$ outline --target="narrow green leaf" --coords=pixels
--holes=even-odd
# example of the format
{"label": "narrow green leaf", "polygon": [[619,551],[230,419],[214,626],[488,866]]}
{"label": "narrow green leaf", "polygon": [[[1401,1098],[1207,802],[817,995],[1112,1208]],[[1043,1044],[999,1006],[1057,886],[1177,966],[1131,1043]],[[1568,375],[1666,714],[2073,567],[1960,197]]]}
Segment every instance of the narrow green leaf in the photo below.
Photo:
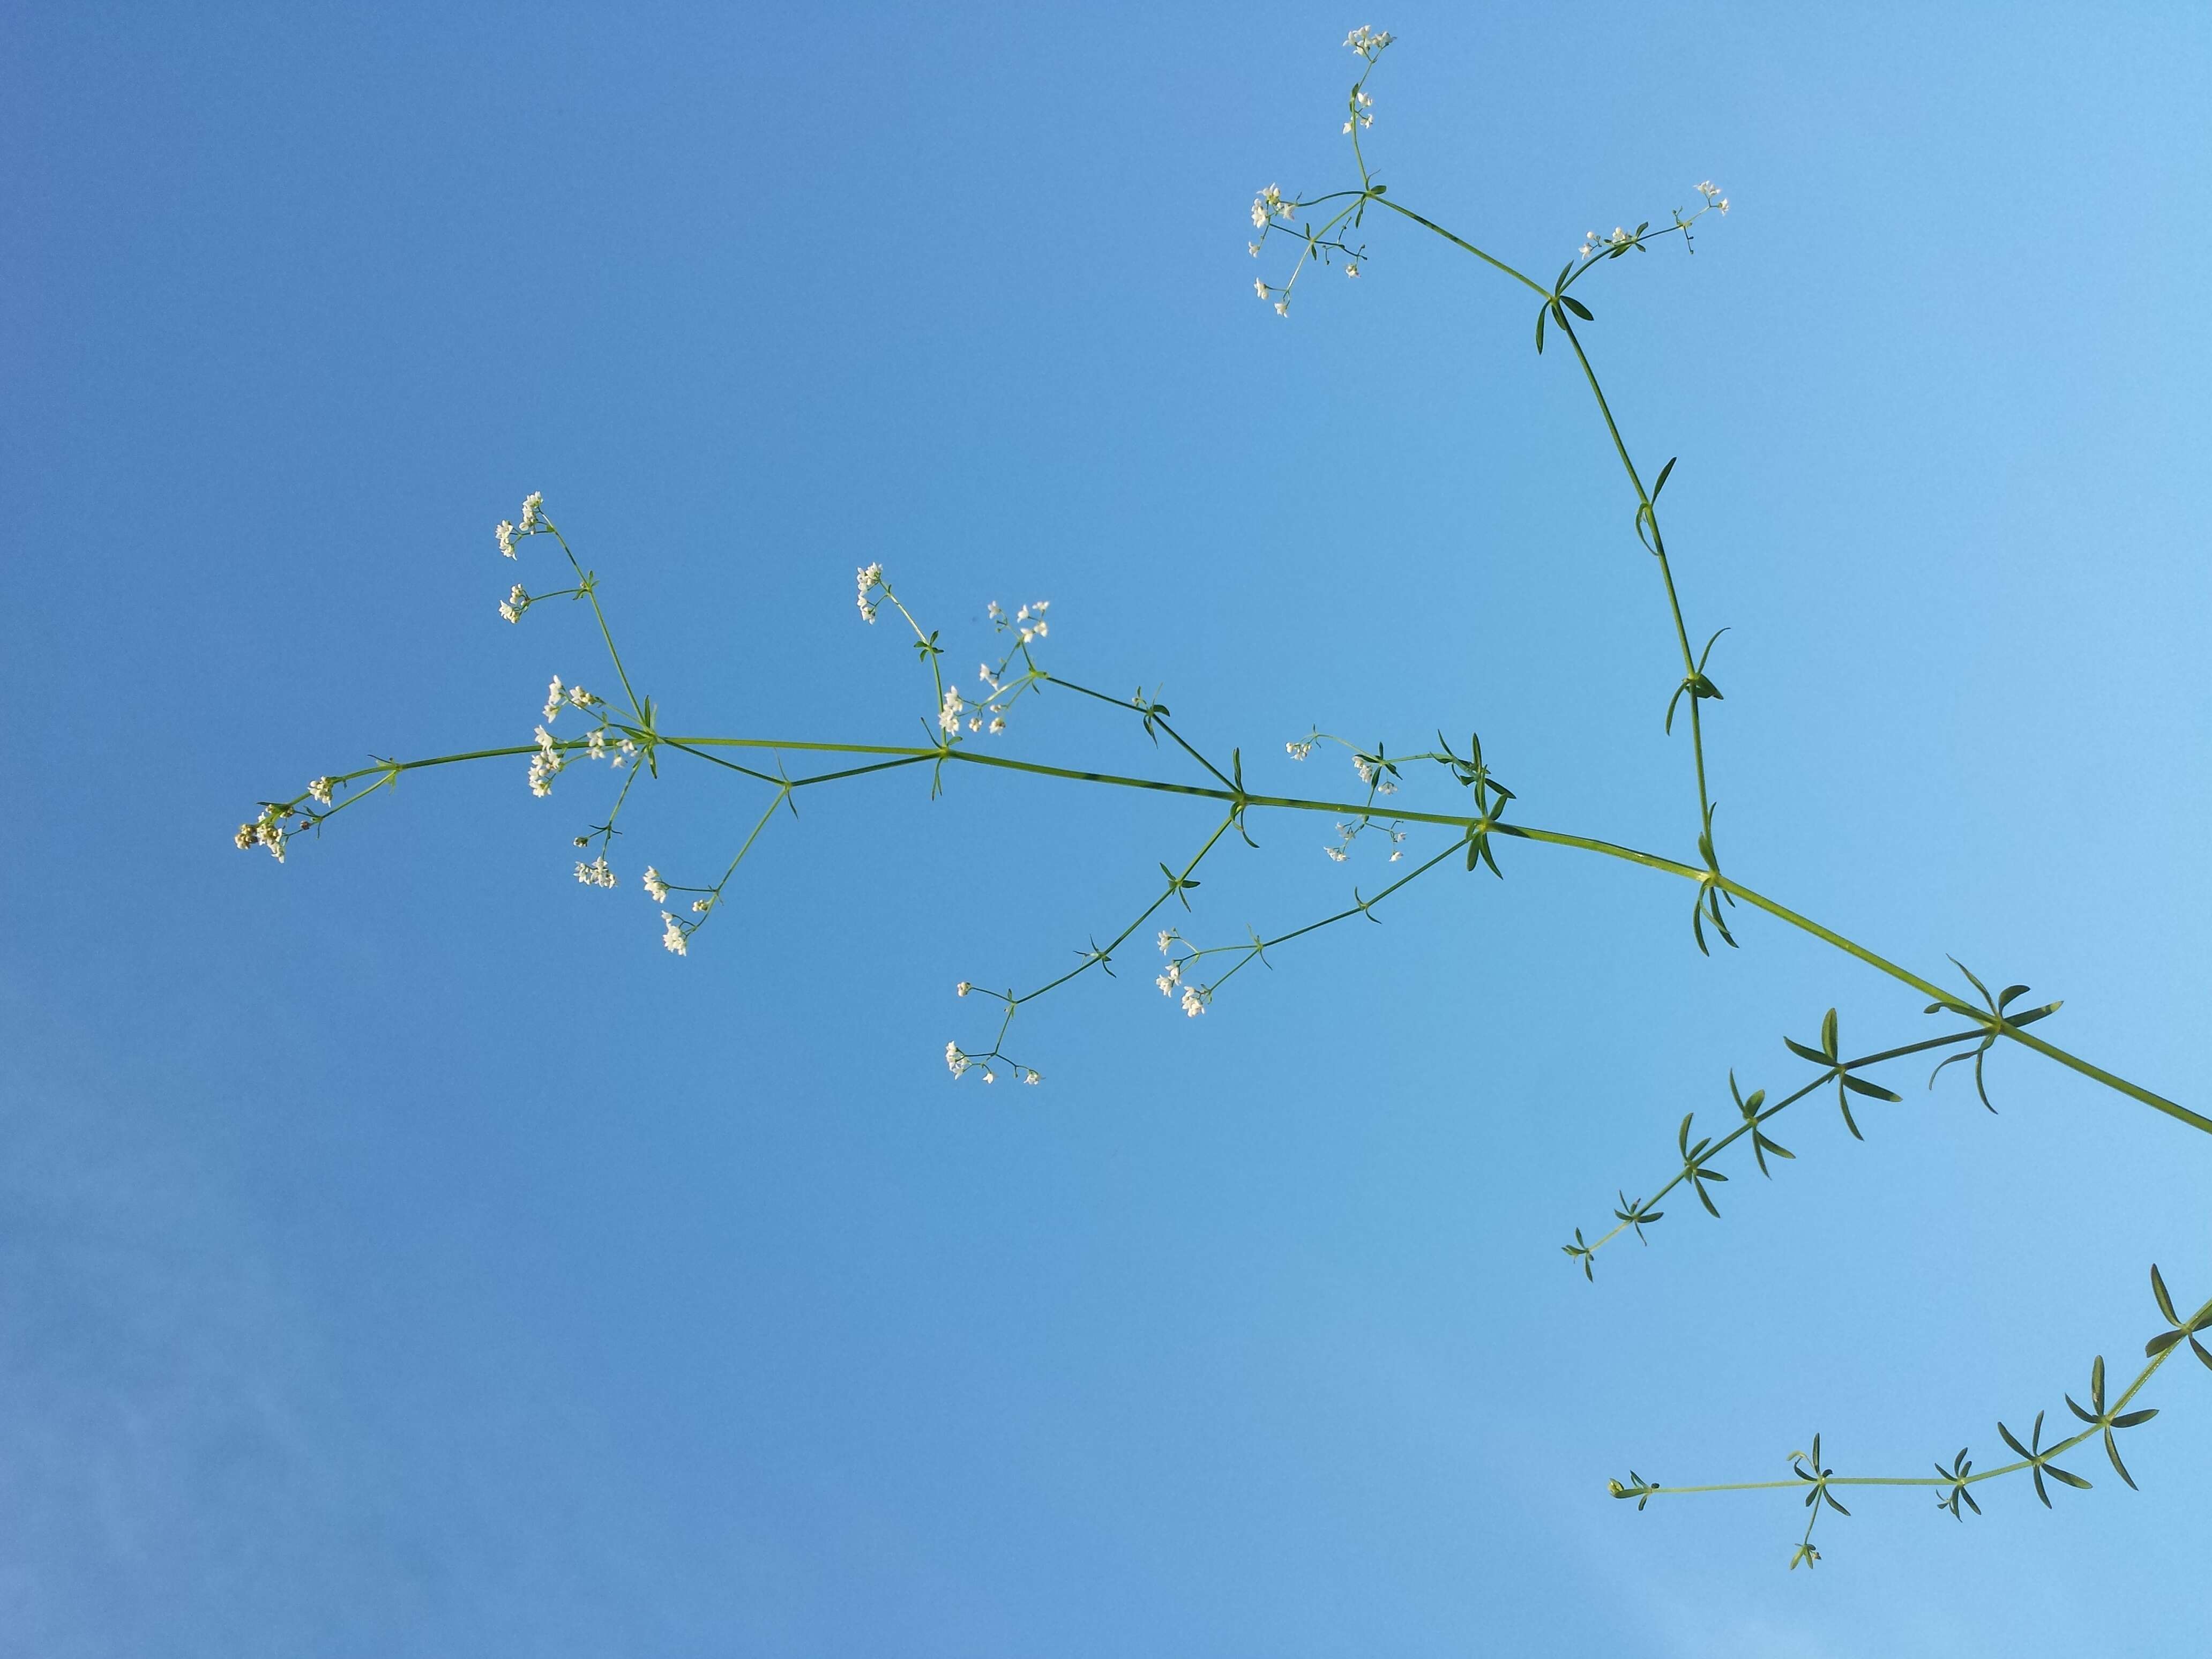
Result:
{"label": "narrow green leaf", "polygon": [[1651,492],[1652,499],[1655,502],[1663,489],[1678,458],[1672,458],[1662,466]]}

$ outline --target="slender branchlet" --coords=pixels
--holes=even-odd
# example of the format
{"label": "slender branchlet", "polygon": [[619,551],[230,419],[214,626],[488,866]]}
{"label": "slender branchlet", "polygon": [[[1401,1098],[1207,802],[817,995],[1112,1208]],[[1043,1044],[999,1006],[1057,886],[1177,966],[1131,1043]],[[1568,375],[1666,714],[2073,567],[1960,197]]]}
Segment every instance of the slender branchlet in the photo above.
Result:
{"label": "slender branchlet", "polygon": [[[1413,750],[1310,729],[1284,744],[1290,761],[1344,750],[1358,787],[1305,794],[1262,790],[1247,774],[1244,748],[1202,744],[1177,720],[1158,688],[1121,696],[1061,676],[1044,660],[1053,631],[1048,601],[987,609],[988,636],[973,679],[955,671],[942,632],[925,626],[875,561],[856,570],[856,608],[867,625],[890,609],[904,624],[926,690],[880,737],[920,729],[916,741],[857,741],[673,730],[618,650],[595,573],[580,561],[536,493],[495,531],[498,554],[518,562],[550,540],[558,586],[534,593],[516,580],[496,611],[509,625],[556,599],[586,605],[619,697],[551,678],[530,740],[415,759],[371,757],[368,764],[319,776],[291,799],[264,801],[234,840],[284,860],[290,843],[417,770],[517,760],[532,795],[546,799],[572,767],[607,769],[602,814],[570,836],[580,884],[616,890],[622,815],[641,777],[657,784],[687,765],[732,781],[755,798],[726,865],[678,880],[647,864],[639,882],[658,916],[662,945],[681,957],[721,908],[733,878],[773,823],[797,820],[805,791],[926,767],[933,798],[969,769],[1018,780],[1184,798],[1207,811],[1211,830],[1177,861],[1159,860],[1160,879],[1126,926],[1074,949],[1075,964],[1021,991],[958,981],[957,996],[996,1007],[988,1044],[945,1043],[949,1072],[1041,1085],[1043,1073],[1006,1048],[1018,1012],[1093,973],[1113,978],[1117,952],[1144,929],[1155,927],[1156,989],[1188,1018],[1200,1017],[1243,970],[1286,945],[1357,917],[1376,922],[1377,906],[1446,866],[1502,878],[1525,847],[1626,863],[1688,884],[1695,948],[1735,945],[1745,912],[1760,913],[1911,990],[1953,1027],[1935,1036],[1847,1056],[1831,1007],[1812,1041],[1783,1040],[1811,1073],[1778,1098],[1728,1077],[1732,1126],[1718,1135],[1695,1135],[1695,1109],[1680,1119],[1671,1173],[1644,1198],[1620,1194],[1610,1230],[1563,1247],[1587,1278],[1601,1249],[1626,1231],[1643,1238],[1680,1188],[1717,1218],[1723,1157],[1744,1140],[1760,1174],[1796,1156],[1768,1131],[1783,1111],[1830,1090],[1851,1136],[1864,1139],[1856,1113],[1904,1097],[1869,1073],[1912,1056],[1942,1053],[1935,1073],[1970,1060],[1977,1097],[1989,1106],[1984,1063],[2002,1042],[2037,1054],[2193,1129],[2212,1133],[2212,1118],[2051,1044],[2030,1028],[2059,1012],[2058,1002],[2021,1010],[2024,985],[1994,993],[1960,963],[1972,994],[1949,989],[1735,878],[1718,853],[1704,706],[1724,701],[1710,670],[1723,628],[1694,646],[1659,506],[1676,459],[1646,473],[1621,429],[1582,331],[1597,322],[1588,300],[1601,269],[1675,236],[1692,252],[1699,221],[1731,205],[1710,181],[1695,186],[1695,208],[1586,237],[1547,284],[1389,195],[1364,148],[1376,113],[1369,83],[1393,37],[1363,27],[1345,40],[1359,62],[1343,120],[1357,186],[1303,198],[1269,185],[1251,204],[1254,258],[1287,238],[1297,257],[1283,281],[1256,280],[1256,292],[1287,318],[1302,275],[1327,265],[1357,278],[1369,255],[1359,236],[1370,210],[1421,229],[1534,298],[1534,348],[1563,341],[1632,498],[1632,530],[1656,569],[1681,676],[1665,688],[1662,733],[1686,730],[1696,814],[1673,854],[1526,822],[1519,799],[1493,775],[1479,735]],[[1976,1471],[1964,1449],[1935,1478],[1838,1476],[1822,1462],[1820,1437],[1791,1456],[1788,1480],[1666,1487],[1633,1473],[1610,1490],[1644,1508],[1653,1496],[1706,1491],[1800,1490],[1810,1516],[1790,1565],[1816,1561],[1812,1529],[1845,1486],[1933,1486],[1945,1510],[1978,1510],[1973,1486],[2025,1471],[2047,1504],[2047,1483],[2089,1484],[2052,1462],[2095,1435],[2127,1484],[2114,1437],[2154,1414],[2129,1405],[2180,1343],[2212,1366],[2199,1334],[2212,1326],[2212,1301],[2182,1320],[2154,1268],[2154,1291],[2168,1328],[2146,1347],[2149,1363],[2107,1407],[2102,1358],[2093,1366],[2088,1407],[2066,1402],[2087,1428],[2045,1448],[2039,1413],[2026,1443],[1999,1424],[2019,1462]],[[1256,848],[1255,818],[1328,821],[1322,852],[1336,866],[1379,856],[1385,883],[1302,925],[1201,943],[1200,869],[1238,847]],[[1161,773],[1139,776],[1003,754],[996,740],[1055,693],[1106,718],[1133,720],[1158,751]]]}
{"label": "slender branchlet", "polygon": [[2108,1399],[2106,1360],[2100,1354],[2092,1361],[2084,1405],[2069,1394],[2061,1395],[2069,1413],[2082,1426],[2073,1433],[2045,1443],[2046,1410],[2038,1409],[2025,1437],[2001,1419],[1996,1425],[1998,1436],[2014,1460],[1978,1470],[1966,1445],[1947,1460],[1935,1460],[1933,1475],[1839,1475],[1822,1461],[1820,1436],[1813,1437],[1809,1449],[1788,1453],[1788,1479],[1668,1486],[1632,1470],[1627,1480],[1608,1481],[1607,1491],[1617,1499],[1633,1499],[1640,1511],[1655,1498],[1717,1492],[1795,1491],[1810,1512],[1804,1532],[1793,1549],[1789,1565],[1813,1566],[1821,1557],[1813,1542],[1814,1528],[1824,1510],[1851,1513],[1834,1495],[1841,1487],[1916,1487],[1933,1491],[1938,1510],[1963,1522],[1966,1512],[1983,1513],[1973,1488],[1990,1481],[2026,1474],[2035,1497],[2047,1509],[2052,1507],[2051,1484],[2087,1492],[2094,1482],[2055,1461],[2094,1440],[2099,1441],[2112,1470],[2129,1488],[2136,1489],[2136,1481],[2122,1456],[2115,1435],[2142,1425],[2158,1415],[2160,1407],[2130,1407],[2138,1395],[2183,1344],[2210,1371],[2212,1354],[2199,1334],[2212,1330],[2212,1298],[2185,1317],[2179,1311],[2155,1264],[2149,1272],[2153,1297],[2164,1327],[2144,1344],[2145,1363],[2125,1389]]}

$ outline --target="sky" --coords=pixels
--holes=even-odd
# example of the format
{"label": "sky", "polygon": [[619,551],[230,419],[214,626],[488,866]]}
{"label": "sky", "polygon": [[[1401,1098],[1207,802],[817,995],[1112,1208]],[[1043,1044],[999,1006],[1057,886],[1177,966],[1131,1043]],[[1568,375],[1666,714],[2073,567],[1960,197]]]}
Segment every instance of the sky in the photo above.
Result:
{"label": "sky", "polygon": [[[1391,28],[1367,150],[1397,200],[1546,276],[1584,235],[1729,192],[1696,240],[1594,272],[1585,335],[1638,457],[1674,457],[1667,533],[1691,629],[1716,647],[1707,746],[1729,872],[1947,984],[1948,957],[2065,1003],[2050,1038],[2200,1109],[2212,771],[2201,501],[2212,361],[2192,232],[2212,210],[2212,20],[2201,7],[1427,6],[1358,16],[1317,9],[31,5],[0,36],[0,680],[17,712],[0,932],[0,1654],[1596,1654],[1844,1656],[2187,1650],[2212,1637],[2202,1583],[2212,1373],[2178,1362],[2154,1379],[2123,1486],[2092,1447],[2049,1512],[2014,1480],[1956,1524],[1921,1490],[1862,1492],[1820,1524],[1818,1571],[1786,1570],[1803,1514],[1791,1492],[1611,1501],[1607,1479],[1772,1480],[1815,1431],[1838,1474],[1913,1474],[2063,1405],[2156,1332],[2150,1263],[2191,1307],[2212,1293],[2212,1142],[2025,1053],[1992,1056],[1989,1115],[1957,1069],[1844,1127],[1817,1097],[1774,1126],[1796,1158],[1607,1249],[1586,1284],[1559,1247],[1673,1171],[1679,1121],[1725,1124],[1728,1083],[1787,1089],[1825,1009],[1865,1049],[1929,1035],[1922,998],[1756,915],[1711,960],[1696,951],[1680,882],[1553,848],[1506,847],[1502,881],[1445,866],[1376,914],[1282,948],[1188,1019],[1154,992],[1146,945],[1024,1011],[1007,1046],[1046,1078],[1035,1090],[948,1076],[943,1045],[988,1046],[990,1017],[954,984],[1034,985],[1127,922],[1213,827],[1204,805],[957,768],[935,800],[921,769],[811,791],[768,830],[682,960],[637,878],[720,870],[767,802],[760,785],[672,765],[632,795],[608,893],[577,884],[570,840],[605,810],[605,777],[574,771],[534,800],[520,758],[416,775],[276,861],[230,843],[257,802],[356,764],[528,742],[550,674],[605,689],[604,656],[573,605],[495,614],[518,577],[492,530],[535,490],[590,567],[640,689],[686,732],[902,744],[931,705],[908,645],[854,613],[854,569],[878,560],[961,669],[990,643],[985,603],[1049,599],[1054,672],[1168,701],[1180,731],[1278,793],[1354,790],[1344,751],[1285,754],[1312,726],[1401,752],[1476,730],[1522,820],[1692,858],[1695,817],[1665,602],[1587,393],[1511,284],[1404,223],[1368,222],[1362,279],[1315,270],[1286,319],[1252,295],[1251,193],[1339,186],[1348,27]],[[1388,878],[1375,836],[1334,864],[1325,821],[1256,813],[1175,921],[1212,943],[1299,925]],[[1018,709],[1004,752],[1049,764],[1189,777],[1125,714],[1058,694]]]}

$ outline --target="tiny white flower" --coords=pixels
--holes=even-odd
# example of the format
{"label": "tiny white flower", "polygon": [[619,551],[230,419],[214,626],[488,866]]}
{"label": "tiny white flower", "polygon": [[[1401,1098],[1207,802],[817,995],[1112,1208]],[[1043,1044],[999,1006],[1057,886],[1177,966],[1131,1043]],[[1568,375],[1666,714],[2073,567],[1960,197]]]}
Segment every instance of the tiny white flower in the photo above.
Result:
{"label": "tiny white flower", "polygon": [[956,985],[956,994],[959,996],[963,998],[968,995],[973,988],[970,982],[963,981]]}
{"label": "tiny white flower", "polygon": [[690,908],[694,913],[703,915],[709,912],[714,901],[712,896],[693,900]]}
{"label": "tiny white flower", "polygon": [[1358,278],[1361,273],[1361,269],[1356,262],[1348,262],[1346,268],[1346,273],[1348,278]]}
{"label": "tiny white flower", "polygon": [[580,685],[573,685],[566,689],[566,699],[571,705],[580,708],[586,708],[600,700]]}
{"label": "tiny white flower", "polygon": [[1006,730],[1006,723],[1002,716],[993,718],[988,728],[989,733],[994,735],[1001,733]]}
{"label": "tiny white flower", "polygon": [[1324,851],[1332,860],[1340,863],[1346,861],[1346,853],[1340,847],[1330,846],[1324,848]]}
{"label": "tiny white flower", "polygon": [[957,1079],[963,1075],[971,1063],[954,1042],[948,1042],[945,1047],[945,1060],[951,1074]]}
{"label": "tiny white flower", "polygon": [[1172,930],[1161,930],[1157,938],[1158,947],[1164,955],[1168,952],[1173,941],[1177,936]]}
{"label": "tiny white flower", "polygon": [[331,803],[334,788],[334,781],[328,777],[321,777],[312,781],[308,786],[308,792],[311,797],[320,805],[329,806]]}
{"label": "tiny white flower", "polygon": [[550,681],[546,699],[541,712],[541,719],[549,723],[554,721],[566,700],[566,689],[556,673]]}
{"label": "tiny white flower", "polygon": [[543,519],[542,507],[542,493],[534,492],[526,498],[522,505],[520,531],[524,534],[534,533]]}
{"label": "tiny white flower", "polygon": [[648,866],[642,878],[642,884],[651,901],[656,905],[664,905],[667,900],[669,889],[655,867]]}
{"label": "tiny white flower", "polygon": [[1026,1070],[1022,1081],[1028,1085],[1037,1085],[1042,1081],[1041,1074],[1033,1069]]}
{"label": "tiny white flower", "polygon": [[601,854],[592,863],[577,862],[574,867],[576,878],[580,884],[610,889],[616,887],[617,881],[605,856]]}
{"label": "tiny white flower", "polygon": [[664,910],[660,914],[665,927],[661,942],[665,950],[679,956],[688,956],[688,941],[682,924],[671,914]]}
{"label": "tiny white flower", "polygon": [[961,716],[966,707],[957,690],[948,688],[944,693],[939,718],[941,730],[948,735],[957,733],[959,728]]}
{"label": "tiny white flower", "polygon": [[512,559],[517,556],[514,547],[515,526],[508,521],[501,520],[496,527],[496,534],[500,550],[502,555]]}
{"label": "tiny white flower", "polygon": [[1186,985],[1183,988],[1181,1001],[1182,1011],[1188,1018],[1195,1018],[1206,1012],[1206,1005],[1210,994],[1203,992],[1198,988]]}
{"label": "tiny white flower", "polygon": [[856,574],[858,606],[865,621],[872,624],[876,618],[879,603],[872,599],[872,592],[882,581],[882,566],[879,562],[858,568]]}

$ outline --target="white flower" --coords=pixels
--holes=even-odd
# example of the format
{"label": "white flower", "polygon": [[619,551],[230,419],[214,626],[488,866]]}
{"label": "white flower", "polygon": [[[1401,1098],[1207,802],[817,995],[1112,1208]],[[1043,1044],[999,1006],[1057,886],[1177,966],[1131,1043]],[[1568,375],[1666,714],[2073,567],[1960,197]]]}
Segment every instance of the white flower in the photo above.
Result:
{"label": "white flower", "polygon": [[1251,257],[1257,258],[1260,252],[1260,245],[1255,242],[1248,244],[1248,250]]}
{"label": "white flower", "polygon": [[1371,58],[1393,42],[1395,37],[1387,31],[1377,31],[1364,25],[1348,33],[1344,43],[1346,46]]}
{"label": "white flower", "polygon": [[714,902],[714,896],[710,895],[693,901],[690,908],[694,913],[703,915],[709,912]]}
{"label": "white flower", "polygon": [[519,528],[521,533],[527,534],[534,533],[543,519],[542,507],[542,493],[534,492],[526,498],[522,505],[520,523]]}
{"label": "white flower", "polygon": [[1173,941],[1177,938],[1176,933],[1171,930],[1161,930],[1157,938],[1158,947],[1164,955],[1168,952]]}
{"label": "white flower", "polygon": [[688,943],[683,925],[671,914],[664,910],[659,913],[664,924],[664,932],[661,941],[665,949],[679,956],[688,956]]}
{"label": "white flower", "polygon": [[967,1056],[960,1050],[956,1042],[948,1042],[945,1048],[945,1060],[951,1074],[957,1079],[963,1075],[970,1063]]}
{"label": "white flower", "polygon": [[600,700],[580,685],[573,685],[566,689],[566,699],[571,705],[582,709]]}
{"label": "white flower", "polygon": [[1376,770],[1371,762],[1363,755],[1355,755],[1352,763],[1362,783],[1372,786],[1375,781]]}
{"label": "white flower", "polygon": [[556,673],[550,681],[546,699],[541,712],[541,719],[548,723],[555,720],[566,699],[566,689]]}
{"label": "white flower", "polygon": [[1274,307],[1278,315],[1287,317],[1288,301],[1287,296],[1285,300],[1277,302]]}
{"label": "white flower", "polygon": [[989,733],[994,735],[1001,733],[1005,731],[1007,723],[1001,715],[992,720],[988,728]]}
{"label": "white flower", "polygon": [[966,707],[957,690],[948,688],[944,693],[939,718],[941,730],[947,734],[957,733],[961,716]]}
{"label": "white flower", "polygon": [[327,806],[331,804],[335,781],[328,777],[320,777],[310,781],[307,793],[318,804]]}
{"label": "white flower", "polygon": [[574,867],[576,878],[580,884],[609,889],[617,887],[617,878],[603,854],[591,863],[577,862]]}
{"label": "white flower", "polygon": [[606,759],[606,744],[605,727],[594,727],[586,737],[587,757],[594,761]]}
{"label": "white flower", "polygon": [[1278,185],[1272,184],[1256,196],[1251,207],[1251,221],[1255,228],[1265,230],[1268,226],[1272,216],[1279,216],[1287,221],[1293,216],[1293,206],[1282,198]]}
{"label": "white flower", "polygon": [[266,847],[279,863],[284,862],[287,832],[274,806],[264,806],[257,820],[240,824],[234,838],[234,845],[240,850],[250,850],[257,845]]}
{"label": "white flower", "polygon": [[1316,734],[1305,739],[1285,742],[1286,751],[1292,759],[1302,762],[1310,757],[1319,739]]}
{"label": "white flower", "polygon": [[500,552],[511,559],[517,556],[514,546],[515,526],[508,521],[501,520],[495,528]]}
{"label": "white flower", "polygon": [[665,905],[667,900],[669,890],[665,883],[659,875],[656,867],[648,866],[642,878],[642,884],[651,901],[656,905]]}
{"label": "white flower", "polygon": [[1334,861],[1340,863],[1346,861],[1346,853],[1340,847],[1324,847],[1325,854]]}
{"label": "white flower", "polygon": [[498,608],[501,617],[510,623],[518,623],[520,616],[532,602],[523,585],[517,583],[512,588],[507,599]]}
{"label": "white flower", "polygon": [[1163,973],[1155,978],[1156,986],[1164,996],[1172,995],[1182,979],[1182,963],[1171,961],[1165,964]]}
{"label": "white flower", "polygon": [[1256,296],[1264,300],[1267,299],[1269,289],[1268,285],[1264,280],[1255,279],[1254,286]]}
{"label": "white flower", "polygon": [[876,618],[878,603],[872,599],[872,591],[882,583],[882,567],[880,562],[873,562],[866,567],[860,568],[856,574],[858,606],[865,622],[872,623]]}
{"label": "white flower", "polygon": [[1360,267],[1357,263],[1347,262],[1346,271],[1347,277],[1356,279],[1361,273]]}
{"label": "white flower", "polygon": [[1402,848],[1392,852],[1389,855],[1389,861],[1396,862],[1402,859],[1403,855]]}
{"label": "white flower", "polygon": [[529,771],[529,786],[533,795],[542,798],[549,794],[550,781],[566,764],[550,734],[541,724],[534,731],[538,750],[532,757]]}
{"label": "white flower", "polygon": [[973,988],[970,982],[963,981],[957,983],[956,991],[957,995],[963,998],[968,995]]}
{"label": "white flower", "polygon": [[1205,1012],[1210,994],[1196,987],[1186,985],[1183,988],[1181,1001],[1182,1011],[1188,1018],[1195,1018]]}
{"label": "white flower", "polygon": [[1041,1074],[1033,1069],[1029,1069],[1024,1073],[1022,1080],[1025,1085],[1040,1085],[1042,1079]]}

